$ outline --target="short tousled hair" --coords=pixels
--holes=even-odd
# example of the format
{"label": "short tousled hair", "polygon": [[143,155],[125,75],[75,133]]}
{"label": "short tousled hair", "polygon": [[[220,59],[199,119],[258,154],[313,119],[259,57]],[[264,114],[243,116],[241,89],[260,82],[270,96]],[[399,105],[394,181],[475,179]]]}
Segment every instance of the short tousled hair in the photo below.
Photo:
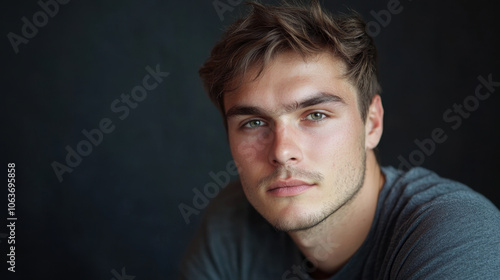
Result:
{"label": "short tousled hair", "polygon": [[324,11],[317,0],[313,0],[308,4],[301,4],[285,2],[280,6],[265,5],[255,2],[248,3],[252,8],[249,14],[230,25],[223,35],[222,39],[213,48],[210,56],[200,69],[199,73],[205,89],[211,100],[220,110],[227,126],[223,97],[225,93],[236,89],[241,83],[249,68],[256,66],[258,70],[255,78],[258,78],[265,67],[273,57],[288,51],[294,51],[306,58],[310,56],[324,52],[329,52],[343,61],[346,67],[345,77],[355,86],[358,92],[358,104],[362,120],[365,122],[369,106],[373,97],[382,91],[378,81],[377,64],[377,54],[374,40],[366,32],[366,24],[358,13],[344,14],[335,17]]}

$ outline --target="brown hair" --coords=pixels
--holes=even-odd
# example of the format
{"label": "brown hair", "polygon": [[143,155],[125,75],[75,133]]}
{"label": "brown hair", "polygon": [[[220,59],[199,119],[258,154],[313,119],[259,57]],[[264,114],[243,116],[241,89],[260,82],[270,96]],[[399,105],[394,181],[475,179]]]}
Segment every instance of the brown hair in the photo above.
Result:
{"label": "brown hair", "polygon": [[247,3],[253,7],[251,11],[247,16],[236,21],[227,29],[222,38],[214,47],[209,58],[199,70],[205,89],[211,99],[222,113],[226,125],[224,104],[223,99],[224,93],[238,88],[228,88],[237,79],[241,81],[250,67],[259,66],[257,78],[271,59],[277,55],[287,51],[295,51],[305,57],[327,51],[331,52],[345,63],[346,67],[345,77],[359,90],[359,106],[362,120],[365,121],[369,105],[373,97],[381,91],[377,75],[377,54],[373,39],[365,31],[366,25],[359,14],[353,11],[351,15],[342,15],[334,17],[322,10],[321,6],[317,0],[313,0],[310,5],[284,3],[280,6],[265,5],[255,2]]}

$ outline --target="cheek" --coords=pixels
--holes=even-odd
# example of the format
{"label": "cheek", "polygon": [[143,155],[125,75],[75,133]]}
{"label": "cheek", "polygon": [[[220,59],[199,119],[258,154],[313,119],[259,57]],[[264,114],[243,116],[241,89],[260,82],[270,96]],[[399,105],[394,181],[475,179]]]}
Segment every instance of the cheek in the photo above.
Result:
{"label": "cheek", "polygon": [[[336,124],[336,125],[321,131],[316,132],[310,135],[308,142],[309,150],[308,154],[313,163],[324,163],[323,166],[331,167],[337,165],[341,162],[348,160],[349,158],[356,157],[363,141],[362,139],[364,134],[360,134],[356,128],[349,124]],[[361,133],[365,133],[362,130]]]}
{"label": "cheek", "polygon": [[246,170],[252,170],[256,168],[248,168],[255,165],[256,163],[266,159],[266,152],[270,143],[272,142],[272,134],[264,130],[259,133],[248,135],[243,136],[237,135],[233,137],[229,136],[231,152],[235,161],[236,161],[239,167],[239,171]]}

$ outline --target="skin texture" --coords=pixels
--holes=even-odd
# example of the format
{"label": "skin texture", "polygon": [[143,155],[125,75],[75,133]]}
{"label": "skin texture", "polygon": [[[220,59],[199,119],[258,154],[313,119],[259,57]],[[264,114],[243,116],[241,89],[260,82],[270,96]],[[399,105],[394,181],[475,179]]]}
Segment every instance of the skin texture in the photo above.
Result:
{"label": "skin texture", "polygon": [[339,269],[361,245],[369,231],[374,215],[379,191],[385,182],[372,150],[379,142],[382,132],[383,107],[379,96],[375,96],[370,106],[366,120],[362,120],[358,105],[357,90],[343,75],[345,68],[343,62],[327,52],[306,58],[290,51],[276,56],[266,67],[258,78],[254,79],[257,69],[250,69],[241,86],[236,91],[225,94],[224,101],[227,116],[228,134],[231,151],[238,168],[243,189],[249,201],[266,220],[279,230],[288,232],[301,251],[316,267],[313,274],[317,277],[327,277]]}

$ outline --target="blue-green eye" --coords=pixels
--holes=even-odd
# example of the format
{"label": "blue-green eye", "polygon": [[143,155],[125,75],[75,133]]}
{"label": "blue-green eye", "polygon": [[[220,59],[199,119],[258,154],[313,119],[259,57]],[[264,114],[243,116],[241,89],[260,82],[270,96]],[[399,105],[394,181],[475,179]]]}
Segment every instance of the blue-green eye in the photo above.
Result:
{"label": "blue-green eye", "polygon": [[306,119],[314,121],[319,121],[325,118],[327,116],[323,113],[318,112],[314,112],[309,114],[306,116]]}
{"label": "blue-green eye", "polygon": [[244,127],[251,128],[259,127],[264,125],[266,123],[261,120],[252,120],[250,121],[246,123],[245,123]]}

